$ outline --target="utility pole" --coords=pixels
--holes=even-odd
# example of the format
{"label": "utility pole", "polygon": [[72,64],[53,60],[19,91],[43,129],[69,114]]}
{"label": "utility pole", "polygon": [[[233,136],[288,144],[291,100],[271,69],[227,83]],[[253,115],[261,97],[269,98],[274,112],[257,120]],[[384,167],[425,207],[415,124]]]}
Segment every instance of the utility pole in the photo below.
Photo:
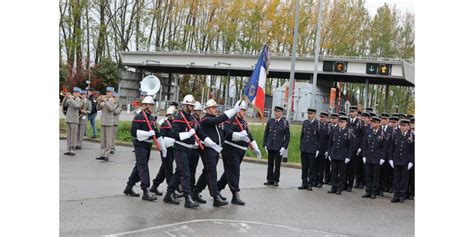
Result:
{"label": "utility pole", "polygon": [[319,0],[319,9],[317,27],[316,37],[315,48],[315,61],[314,65],[313,82],[311,99],[310,104],[311,107],[316,108],[316,96],[317,78],[317,74],[319,57],[320,53],[319,54],[320,48],[320,33],[321,29],[322,17],[323,1]]}
{"label": "utility pole", "polygon": [[294,86],[295,67],[296,55],[297,38],[298,34],[299,8],[299,0],[296,0],[295,18],[294,31],[293,38],[293,42],[291,58],[291,67],[289,83],[288,103],[287,104],[287,115],[286,117],[289,123],[291,123],[291,119],[290,116],[292,108],[293,90],[294,90],[293,86]]}

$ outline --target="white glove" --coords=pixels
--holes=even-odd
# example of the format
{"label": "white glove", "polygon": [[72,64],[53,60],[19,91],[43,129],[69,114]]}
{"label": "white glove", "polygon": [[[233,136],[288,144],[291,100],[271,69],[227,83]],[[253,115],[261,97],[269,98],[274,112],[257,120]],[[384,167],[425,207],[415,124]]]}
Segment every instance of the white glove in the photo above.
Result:
{"label": "white glove", "polygon": [[242,130],[240,133],[246,136],[248,136],[248,134],[246,130]]}
{"label": "white glove", "polygon": [[330,162],[331,160],[330,156],[326,157],[329,159]]}
{"label": "white glove", "polygon": [[206,137],[204,141],[205,145],[209,147],[214,146],[212,145],[216,145],[217,144],[208,137]]}
{"label": "white glove", "polygon": [[220,153],[221,152],[223,148],[217,145],[218,144],[215,144],[211,145],[212,150],[213,149],[218,153]]}
{"label": "white glove", "polygon": [[195,130],[193,129],[192,129],[187,132],[180,132],[179,135],[181,141],[188,139],[194,135],[195,134]]}
{"label": "white glove", "polygon": [[359,155],[360,151],[361,153],[361,148],[358,148],[356,155]]}
{"label": "white glove", "polygon": [[409,162],[408,165],[408,170],[409,170],[413,167],[413,163],[411,162]]}
{"label": "white glove", "polygon": [[245,130],[241,132],[233,132],[232,135],[232,141],[244,141],[248,143],[250,142],[250,140],[246,134],[247,133]]}
{"label": "white glove", "polygon": [[264,148],[267,154],[268,154],[268,150],[266,146]]}
{"label": "white glove", "polygon": [[162,138],[161,136],[157,138],[157,140],[160,146],[160,149],[162,153],[163,158],[165,158],[167,156],[167,152],[166,145],[164,141],[163,136]]}
{"label": "white glove", "polygon": [[362,158],[364,165],[366,162],[366,157],[364,157]]}
{"label": "white glove", "polygon": [[393,160],[389,160],[389,164],[390,164],[393,169],[394,167]]}
{"label": "white glove", "polygon": [[162,119],[158,121],[158,125],[161,126],[164,122],[166,120]]}
{"label": "white glove", "polygon": [[286,149],[283,147],[282,147],[279,152],[280,156],[284,156],[283,155]]}
{"label": "white glove", "polygon": [[241,111],[241,107],[238,105],[237,104],[234,108],[234,111],[237,113]]}
{"label": "white glove", "polygon": [[232,118],[234,115],[240,111],[240,107],[238,106],[236,106],[232,109],[231,109],[224,111],[224,115],[225,113],[228,118]]}
{"label": "white glove", "polygon": [[382,159],[380,161],[380,165],[383,165],[385,161],[386,160]]}
{"label": "white glove", "polygon": [[253,140],[250,144],[256,154],[258,159],[261,159],[261,153],[255,140]]}
{"label": "white glove", "polygon": [[324,155],[326,159],[327,157],[328,159],[328,152],[326,151]]}
{"label": "white glove", "polygon": [[350,160],[351,159],[345,158],[345,164],[347,164]]}
{"label": "white glove", "polygon": [[143,141],[147,139],[151,136],[155,135],[155,134],[154,130],[147,131],[141,130],[137,130],[137,140],[142,141]]}
{"label": "white glove", "polygon": [[164,142],[164,147],[167,148],[173,146],[175,142],[175,139],[169,137],[165,137],[163,138]]}
{"label": "white glove", "polygon": [[317,150],[315,156],[315,158],[317,158],[319,154],[319,150]]}

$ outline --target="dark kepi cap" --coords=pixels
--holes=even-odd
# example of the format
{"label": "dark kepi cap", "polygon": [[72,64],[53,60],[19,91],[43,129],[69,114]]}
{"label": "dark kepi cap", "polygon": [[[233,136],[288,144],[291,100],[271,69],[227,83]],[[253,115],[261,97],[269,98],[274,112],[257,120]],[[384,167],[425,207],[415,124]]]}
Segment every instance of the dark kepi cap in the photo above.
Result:
{"label": "dark kepi cap", "polygon": [[411,118],[415,116],[414,115],[408,114],[406,116],[407,118]]}
{"label": "dark kepi cap", "polygon": [[361,115],[363,113],[361,111],[357,111],[358,115]]}
{"label": "dark kepi cap", "polygon": [[328,113],[323,111],[324,112],[320,112],[320,116],[326,116],[326,117],[330,115]]}
{"label": "dark kepi cap", "polygon": [[410,122],[413,123],[415,122],[415,116],[414,116],[410,118]]}
{"label": "dark kepi cap", "polygon": [[357,111],[358,110],[357,106],[350,106],[350,111],[352,112],[353,111]]}
{"label": "dark kepi cap", "polygon": [[369,108],[371,107],[367,108],[366,107],[366,111],[373,112],[373,108]]}
{"label": "dark kepi cap", "polygon": [[316,109],[314,108],[309,108],[308,107],[307,112],[311,112],[316,113]]}
{"label": "dark kepi cap", "polygon": [[331,118],[338,118],[339,116],[339,114],[335,113],[331,113]]}
{"label": "dark kepi cap", "polygon": [[284,111],[284,108],[279,106],[275,106],[274,109],[275,110],[280,111]]}
{"label": "dark kepi cap", "polygon": [[372,116],[368,113],[370,112],[365,111],[360,114],[363,116],[370,117]]}
{"label": "dark kepi cap", "polygon": [[397,113],[393,113],[392,116],[395,117],[399,117],[399,114]]}
{"label": "dark kepi cap", "polygon": [[398,121],[399,120],[398,117],[392,116],[391,118],[390,116],[390,121]]}
{"label": "dark kepi cap", "polygon": [[375,113],[371,112],[369,113],[371,117],[377,117],[377,115]]}
{"label": "dark kepi cap", "polygon": [[372,116],[372,121],[375,122],[380,122],[381,120],[379,117],[375,116],[373,118]]}
{"label": "dark kepi cap", "polygon": [[390,116],[388,113],[384,112],[383,111],[380,115],[380,116],[382,119],[387,118],[391,117]]}
{"label": "dark kepi cap", "polygon": [[411,122],[407,119],[400,119],[400,124],[405,124],[409,125],[410,123]]}
{"label": "dark kepi cap", "polygon": [[347,116],[347,114],[345,112],[341,111],[340,113],[339,111],[339,116]]}
{"label": "dark kepi cap", "polygon": [[340,115],[339,118],[339,120],[344,121],[348,121],[348,117],[344,115]]}

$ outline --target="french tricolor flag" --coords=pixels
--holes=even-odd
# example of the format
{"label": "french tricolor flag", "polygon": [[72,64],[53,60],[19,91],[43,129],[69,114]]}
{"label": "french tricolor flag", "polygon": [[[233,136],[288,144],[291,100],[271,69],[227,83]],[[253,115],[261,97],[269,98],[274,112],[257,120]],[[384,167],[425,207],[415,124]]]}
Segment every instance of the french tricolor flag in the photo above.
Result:
{"label": "french tricolor flag", "polygon": [[268,72],[269,66],[269,61],[270,63],[269,57],[268,46],[264,45],[257,63],[248,83],[244,90],[244,94],[257,110],[259,116],[263,121],[264,113],[265,91],[266,77]]}

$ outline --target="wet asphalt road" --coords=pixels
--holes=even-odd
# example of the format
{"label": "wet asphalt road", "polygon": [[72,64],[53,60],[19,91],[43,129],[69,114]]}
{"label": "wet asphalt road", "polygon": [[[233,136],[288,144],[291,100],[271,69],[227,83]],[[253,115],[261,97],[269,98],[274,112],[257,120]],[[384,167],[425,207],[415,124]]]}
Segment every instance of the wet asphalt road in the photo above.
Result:
{"label": "wet asphalt road", "polygon": [[[208,202],[195,209],[183,208],[183,200],[179,206],[164,203],[161,196],[154,202],[147,202],[140,199],[124,196],[122,192],[134,163],[134,155],[132,148],[119,146],[109,162],[104,163],[96,160],[100,144],[88,142],[84,142],[83,149],[78,151],[75,157],[61,155],[65,152],[65,140],[60,140],[60,236],[98,236],[102,235],[119,236],[348,236],[414,236],[414,201],[394,204],[390,203],[391,194],[373,200],[360,198],[364,190],[355,189],[350,193],[344,192],[339,196],[327,193],[329,186],[309,191],[296,189],[300,182],[300,170],[282,167],[280,187],[268,187],[263,185],[266,174],[266,165],[243,162],[241,169],[241,197],[246,202],[245,206],[230,205],[214,209],[207,189],[201,194]],[[161,163],[157,152],[152,152],[150,165],[152,180],[156,174]],[[222,161],[218,165],[218,175],[223,174]],[[227,188],[222,194],[230,199],[231,193]],[[166,184],[162,184],[159,189],[164,192]],[[197,174],[201,173],[202,166],[200,163]],[[137,185],[135,191],[140,191]]]}

